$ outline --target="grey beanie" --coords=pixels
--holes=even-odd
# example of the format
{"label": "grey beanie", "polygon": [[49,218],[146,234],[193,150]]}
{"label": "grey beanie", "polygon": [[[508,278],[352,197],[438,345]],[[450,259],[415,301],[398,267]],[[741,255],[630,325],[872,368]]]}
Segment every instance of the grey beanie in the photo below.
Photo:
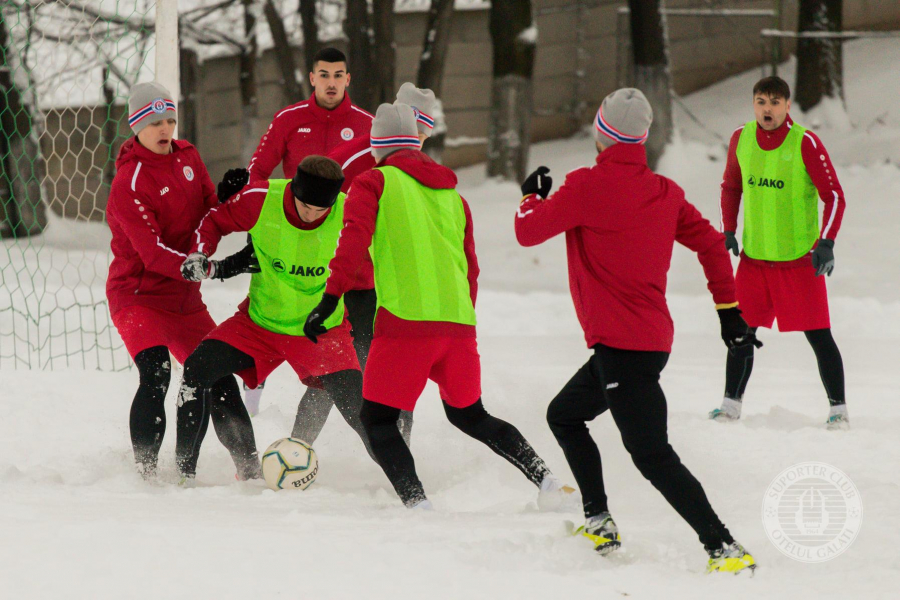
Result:
{"label": "grey beanie", "polygon": [[420,149],[420,143],[417,130],[415,114],[413,108],[408,105],[400,103],[383,104],[378,107],[375,118],[372,122],[370,137],[371,152],[376,161],[379,162],[388,155],[398,150],[405,149]]}
{"label": "grey beanie", "polygon": [[650,126],[653,119],[653,111],[645,96],[640,90],[633,88],[622,88],[608,95],[603,101],[595,119],[594,135],[595,140],[607,147],[617,143],[636,144],[642,144],[646,142]]}
{"label": "grey beanie", "polygon": [[176,104],[168,90],[157,82],[138,83],[131,88],[131,93],[129,99],[129,125],[136,135],[148,125],[170,118],[176,118]]}
{"label": "grey beanie", "polygon": [[432,113],[435,102],[435,96],[432,90],[417,88],[413,83],[407,82],[400,87],[397,93],[395,104],[399,103],[406,104],[412,107],[415,113],[418,132],[427,136],[430,136],[434,127],[434,120]]}

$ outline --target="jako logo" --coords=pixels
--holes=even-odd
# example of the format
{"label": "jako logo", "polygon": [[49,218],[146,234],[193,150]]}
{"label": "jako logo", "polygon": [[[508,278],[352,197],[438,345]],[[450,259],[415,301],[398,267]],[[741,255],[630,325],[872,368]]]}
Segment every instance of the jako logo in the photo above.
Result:
{"label": "jako logo", "polygon": [[291,275],[302,276],[322,276],[325,272],[325,267],[320,266],[318,267],[306,267],[299,265],[293,265],[290,272]]}
{"label": "jako logo", "polygon": [[169,192],[171,190],[167,187],[164,187],[164,188],[160,190],[160,195],[162,196]]}
{"label": "jako logo", "polygon": [[783,189],[785,184],[782,180],[778,180],[767,178],[760,178],[757,184],[755,177],[750,176],[747,184],[751,187],[757,186],[762,188],[764,187],[780,189]]}
{"label": "jako logo", "polygon": [[309,133],[311,132],[311,128],[307,128],[303,127],[298,129],[298,133]]}
{"label": "jako logo", "polygon": [[285,266],[284,262],[280,259],[275,259],[273,260],[272,265],[273,269],[277,272],[284,272],[285,270]]}

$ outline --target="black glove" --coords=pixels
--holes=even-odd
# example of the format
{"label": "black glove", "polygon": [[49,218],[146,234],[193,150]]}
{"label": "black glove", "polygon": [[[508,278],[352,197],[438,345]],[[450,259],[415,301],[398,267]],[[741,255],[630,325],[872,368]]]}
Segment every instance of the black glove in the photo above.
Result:
{"label": "black glove", "polygon": [[335,311],[338,306],[339,298],[325,292],[320,302],[311,312],[307,318],[304,327],[304,335],[314,343],[317,343],[317,336],[324,334],[326,330],[324,323]]}
{"label": "black glove", "polygon": [[214,265],[210,262],[205,254],[198,252],[194,252],[188,256],[181,266],[181,272],[184,279],[188,281],[199,282],[215,275]]}
{"label": "black glove", "polygon": [[721,332],[722,338],[729,350],[739,347],[746,346],[751,344],[757,348],[761,348],[764,344],[757,339],[741,315],[741,311],[736,307],[717,310],[721,325]]}
{"label": "black glove", "polygon": [[242,189],[249,183],[249,170],[242,168],[228,170],[218,184],[217,189],[217,197],[222,204]]}
{"label": "black glove", "polygon": [[223,281],[243,273],[259,273],[261,269],[254,250],[252,241],[247,246],[238,252],[220,261],[215,261],[215,278]]}
{"label": "black glove", "polygon": [[824,239],[820,239],[815,249],[812,253],[812,265],[816,272],[816,276],[820,276],[824,274],[831,276],[834,269],[834,252],[833,254],[834,240]]}
{"label": "black glove", "polygon": [[547,175],[551,171],[545,166],[540,166],[537,170],[530,174],[522,184],[521,189],[524,196],[536,194],[545,199],[549,194],[552,187],[552,178]]}
{"label": "black glove", "polygon": [[725,238],[725,247],[727,251],[731,251],[734,256],[739,256],[739,247],[738,242],[736,239],[735,232],[729,232],[724,232]]}

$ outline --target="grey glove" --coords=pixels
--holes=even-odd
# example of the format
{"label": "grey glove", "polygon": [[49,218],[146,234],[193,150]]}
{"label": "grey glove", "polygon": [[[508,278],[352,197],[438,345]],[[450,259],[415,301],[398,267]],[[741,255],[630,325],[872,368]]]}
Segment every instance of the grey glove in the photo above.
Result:
{"label": "grey glove", "polygon": [[727,251],[731,251],[734,256],[739,256],[739,247],[738,242],[736,239],[735,232],[729,232],[724,232],[725,238],[725,247]]}
{"label": "grey glove", "polygon": [[820,276],[824,274],[831,276],[834,269],[834,262],[835,262],[833,250],[834,244],[833,240],[823,238],[818,241],[817,247],[812,251],[812,265],[816,272],[816,276]]}
{"label": "grey glove", "polygon": [[205,254],[198,252],[194,252],[188,256],[181,266],[181,272],[184,279],[188,281],[199,282],[215,275],[215,261],[209,261]]}

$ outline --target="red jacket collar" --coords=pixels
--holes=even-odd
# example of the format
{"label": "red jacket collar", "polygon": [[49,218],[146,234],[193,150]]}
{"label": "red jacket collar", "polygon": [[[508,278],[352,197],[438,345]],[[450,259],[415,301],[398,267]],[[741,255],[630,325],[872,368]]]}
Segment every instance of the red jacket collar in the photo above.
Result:
{"label": "red jacket collar", "polygon": [[418,150],[398,150],[384,158],[377,166],[393,166],[414,178],[421,184],[431,189],[454,189],[457,184],[457,177],[451,169],[437,163],[426,154]]}
{"label": "red jacket collar", "polygon": [[785,140],[794,122],[788,114],[785,120],[777,129],[770,131],[765,131],[757,122],[756,127],[757,141],[764,150],[770,150],[779,147]]}
{"label": "red jacket collar", "polygon": [[614,162],[619,163],[647,164],[646,149],[643,144],[634,144],[616,143],[606,149],[598,154],[596,160],[597,165]]}
{"label": "red jacket collar", "polygon": [[165,165],[171,163],[175,158],[178,153],[194,146],[185,140],[172,140],[172,147],[173,149],[171,153],[163,155],[157,154],[140,144],[136,136],[125,141],[120,148],[116,163],[117,169],[128,162],[139,161],[146,163],[160,165]]}
{"label": "red jacket collar", "polygon": [[324,121],[330,118],[341,118],[352,112],[352,105],[349,93],[346,92],[342,101],[338,106],[331,110],[326,109],[321,107],[317,104],[314,91],[308,100],[309,107],[318,120]]}

